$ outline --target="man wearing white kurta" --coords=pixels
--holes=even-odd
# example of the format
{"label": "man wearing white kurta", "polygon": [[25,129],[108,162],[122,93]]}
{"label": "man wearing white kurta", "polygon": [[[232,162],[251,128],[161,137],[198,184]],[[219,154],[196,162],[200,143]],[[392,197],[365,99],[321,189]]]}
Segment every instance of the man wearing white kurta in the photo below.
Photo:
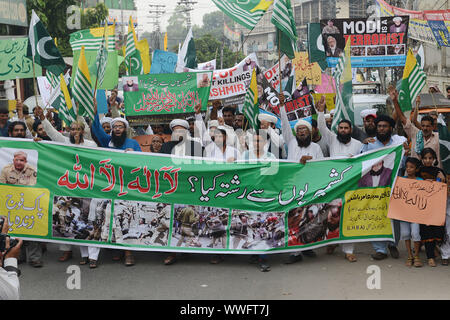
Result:
{"label": "man wearing white kurta", "polygon": [[[362,147],[362,143],[355,139],[351,138],[352,134],[352,127],[350,122],[346,120],[341,121],[338,125],[338,132],[337,134],[328,129],[324,116],[325,102],[324,96],[323,95],[317,104],[318,120],[318,128],[324,140],[329,147],[330,157],[351,157],[360,153]],[[346,259],[351,262],[355,262],[356,258],[354,254],[354,243],[342,243],[342,249],[345,254]],[[327,253],[331,254],[336,246],[337,245],[330,245],[327,249]]]}

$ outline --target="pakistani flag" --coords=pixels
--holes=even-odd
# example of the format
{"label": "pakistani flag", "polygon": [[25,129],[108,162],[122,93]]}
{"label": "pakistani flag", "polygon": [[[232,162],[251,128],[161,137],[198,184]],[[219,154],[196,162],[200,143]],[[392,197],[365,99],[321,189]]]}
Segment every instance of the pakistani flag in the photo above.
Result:
{"label": "pakistani flag", "polygon": [[308,23],[308,54],[310,63],[317,62],[323,72],[328,67],[326,59],[326,55],[324,46],[323,46],[321,30],[320,23]]}
{"label": "pakistani flag", "polygon": [[93,102],[94,98],[89,71],[85,56],[85,51],[84,47],[82,47],[78,64],[78,67],[74,77],[72,92],[76,102],[78,102],[78,114],[82,116],[87,116],[93,120],[94,118],[94,104]]}
{"label": "pakistani flag", "polygon": [[272,13],[271,22],[277,27],[278,44],[280,51],[287,55],[291,59],[295,59],[295,53],[297,50],[297,38],[298,38],[291,4],[290,0],[275,0]]}
{"label": "pakistani flag", "polygon": [[126,44],[125,53],[125,61],[128,71],[128,75],[139,75],[143,74],[143,66],[140,53],[137,47],[137,39],[132,19],[132,17],[130,16],[128,28],[127,40]]}
{"label": "pakistani flag", "polygon": [[250,30],[254,28],[258,22],[262,17],[270,6],[274,0],[248,0],[244,1],[240,0],[213,0],[213,1],[219,9],[236,22]]}
{"label": "pakistani flag", "polygon": [[60,76],[61,89],[60,94],[60,102],[58,107],[57,108],[59,115],[60,118],[68,125],[69,125],[76,120],[76,115],[74,111],[70,95],[64,78],[62,74]]}
{"label": "pakistani flag", "polygon": [[192,30],[192,28],[190,28],[183,44],[181,48],[178,53],[178,57],[176,69],[176,72],[184,72],[184,68],[194,69],[197,68],[197,61],[195,45]]}
{"label": "pakistani flag", "polygon": [[252,76],[250,86],[247,91],[243,107],[243,112],[245,116],[248,120],[250,124],[253,129],[258,130],[259,128],[259,122],[258,117],[259,113],[257,84],[256,73],[256,68],[254,68],[252,72]]}
{"label": "pakistani flag", "polygon": [[347,41],[344,52],[340,57],[333,73],[333,77],[336,82],[336,96],[335,113],[332,124],[331,129],[336,132],[339,122],[346,119],[354,123],[354,109],[352,95],[352,76],[350,52],[350,37]]}
{"label": "pakistani flag", "polygon": [[33,9],[29,32],[29,41],[27,51],[27,56],[34,60],[35,63],[45,68],[56,76],[58,76],[64,72],[66,65],[61,55],[54,42],[37,15]]}
{"label": "pakistani flag", "polygon": [[450,174],[450,131],[449,131],[447,126],[445,126],[440,123],[438,123],[439,140],[440,146],[440,155],[443,168],[443,169],[447,175]]}
{"label": "pakistani flag", "polygon": [[[97,81],[97,67],[98,55],[103,42],[105,30],[104,26],[99,28],[95,28],[82,30],[75,32],[70,35],[70,43],[72,47],[74,60],[72,73],[75,74],[80,56],[81,48],[83,45],[85,48],[85,57],[87,62],[90,75],[92,82]],[[105,72],[108,76],[104,78],[103,83],[98,85],[98,89],[105,89],[109,90],[113,89],[118,85],[119,65],[119,59],[124,57],[119,56],[115,48],[116,44],[115,37],[115,25],[107,26],[107,40],[105,40],[108,45],[107,59]],[[71,86],[73,86],[74,77],[73,76]]]}
{"label": "pakistani flag", "polygon": [[426,75],[421,68],[413,54],[410,48],[407,55],[399,92],[399,103],[403,112],[407,111],[412,110],[412,104],[416,98],[419,94],[426,83]]}

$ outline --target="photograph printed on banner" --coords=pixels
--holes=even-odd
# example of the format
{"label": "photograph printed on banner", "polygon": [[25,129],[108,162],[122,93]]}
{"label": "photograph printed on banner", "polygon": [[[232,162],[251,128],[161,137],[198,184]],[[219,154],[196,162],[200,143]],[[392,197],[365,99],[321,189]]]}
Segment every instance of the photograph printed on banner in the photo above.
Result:
{"label": "photograph printed on banner", "polygon": [[395,153],[391,153],[386,156],[362,162],[362,173],[361,178],[358,182],[358,188],[369,187],[380,187],[389,186],[391,183],[392,175],[392,171],[394,167],[395,157]]}
{"label": "photograph printed on banner", "polygon": [[288,214],[288,229],[289,235],[288,246],[294,246],[310,244],[330,239],[339,238],[340,223],[342,203],[342,199],[336,199],[328,203],[320,203],[291,209]]}
{"label": "photograph printed on banner", "polygon": [[211,248],[226,249],[226,245],[227,229],[229,217],[229,209],[201,206],[175,204],[174,209],[173,232],[172,230],[171,246],[182,247]]}
{"label": "photograph printed on banner", "polygon": [[139,81],[137,76],[133,77],[124,77],[123,80],[123,91],[126,92],[130,92],[139,91],[139,87],[138,82]]}
{"label": "photograph printed on banner", "polygon": [[167,246],[170,226],[171,210],[171,205],[162,203],[124,200],[115,200],[114,205],[113,233],[112,241],[117,243],[158,246]]}
{"label": "photograph printed on banner", "polygon": [[53,200],[53,210],[52,214],[53,220],[53,237],[58,238],[64,238],[82,240],[102,241],[106,242],[108,240],[109,228],[109,221],[111,210],[111,200],[103,199],[82,198],[61,196],[55,196]]}
{"label": "photograph printed on banner", "polygon": [[37,181],[37,173],[38,151],[34,150],[24,149],[0,148],[0,183],[13,185],[34,186]]}
{"label": "photograph printed on banner", "polygon": [[285,225],[285,212],[258,212],[234,209],[232,212],[232,219],[230,225],[230,245],[232,249],[239,249],[262,250],[274,248],[284,247]]}

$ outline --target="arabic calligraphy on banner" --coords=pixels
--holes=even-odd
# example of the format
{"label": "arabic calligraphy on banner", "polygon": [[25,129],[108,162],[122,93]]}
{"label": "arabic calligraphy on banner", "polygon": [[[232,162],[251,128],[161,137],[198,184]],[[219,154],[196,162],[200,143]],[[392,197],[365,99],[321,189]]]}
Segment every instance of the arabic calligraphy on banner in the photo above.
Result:
{"label": "arabic calligraphy on banner", "polygon": [[292,62],[295,68],[296,82],[298,84],[302,82],[306,78],[308,84],[318,85],[322,85],[322,73],[320,67],[317,62],[309,63],[308,54],[307,52],[295,52],[295,57]]}
{"label": "arabic calligraphy on banner", "polygon": [[123,84],[125,111],[127,116],[174,114],[194,112],[194,106],[201,102],[202,110],[206,110],[211,85],[212,71],[203,71],[205,72],[193,73],[151,74],[132,77],[125,77]]}
{"label": "arabic calligraphy on banner", "polygon": [[[390,225],[385,204],[402,156],[402,146],[395,146],[347,159],[312,161],[306,165],[288,162],[249,162],[224,163],[212,160],[183,158],[147,153],[122,152],[105,149],[95,149],[40,142],[11,140],[0,138],[0,149],[34,149],[38,152],[37,181],[35,187],[1,185],[0,210],[8,214],[14,230],[13,235],[22,237],[33,236],[47,241],[124,248],[132,247],[138,250],[148,250],[245,253],[250,252],[275,252],[308,249],[352,239],[367,241],[373,238],[389,240],[393,238],[390,228],[359,228],[357,234],[345,232],[355,218],[354,213],[361,216],[373,215],[373,208],[377,209],[377,224]],[[363,172],[378,159],[391,159],[387,170],[388,180],[384,174],[383,185],[372,189],[358,187],[369,180]],[[211,238],[201,235],[218,232],[224,240],[211,245]],[[184,227],[193,229],[196,236],[189,236],[177,227],[181,222]],[[355,194],[364,197],[365,201],[354,208]],[[248,236],[248,243],[242,242],[240,236]],[[243,223],[249,233],[242,234]],[[207,221],[206,226],[200,225],[197,221]],[[270,233],[271,237],[255,236]],[[34,228],[28,230],[34,220]]]}
{"label": "arabic calligraphy on banner", "polygon": [[[17,38],[13,39],[0,39],[0,80],[6,80],[30,78],[33,78],[33,67],[32,60],[26,58],[27,47],[28,43],[28,38]],[[36,76],[42,76],[42,69],[39,65],[35,64],[35,70]]]}

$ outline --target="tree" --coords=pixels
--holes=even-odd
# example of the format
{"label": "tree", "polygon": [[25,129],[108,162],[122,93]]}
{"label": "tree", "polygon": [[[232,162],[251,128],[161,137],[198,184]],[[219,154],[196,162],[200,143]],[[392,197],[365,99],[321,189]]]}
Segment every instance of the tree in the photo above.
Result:
{"label": "tree", "polygon": [[[27,0],[28,21],[31,21],[31,11],[34,10],[44,25],[51,36],[58,39],[58,48],[64,57],[69,57],[73,55],[69,41],[71,32],[74,32],[78,30],[69,30],[67,27],[67,15],[65,9],[73,5],[78,5],[80,1],[74,0],[54,0],[50,1],[42,0]],[[103,3],[99,3],[96,7],[87,9],[84,13],[81,13],[81,27],[84,29],[96,27],[100,26],[101,22],[105,20],[108,15],[108,10]]]}
{"label": "tree", "polygon": [[[198,62],[200,63],[216,59],[217,63],[217,68],[220,69],[220,62],[221,50],[223,43],[215,38],[211,34],[207,34],[199,38],[195,38],[195,43],[197,58]],[[229,48],[229,46],[223,45],[223,68],[229,68],[233,66],[238,62],[244,59],[246,57],[240,52],[232,52]]]}
{"label": "tree", "polygon": [[183,42],[188,32],[186,24],[187,22],[186,15],[182,12],[183,6],[178,5],[175,9],[175,11],[169,19],[168,21],[168,25],[166,30],[168,35],[168,48],[178,48],[178,44]]}

